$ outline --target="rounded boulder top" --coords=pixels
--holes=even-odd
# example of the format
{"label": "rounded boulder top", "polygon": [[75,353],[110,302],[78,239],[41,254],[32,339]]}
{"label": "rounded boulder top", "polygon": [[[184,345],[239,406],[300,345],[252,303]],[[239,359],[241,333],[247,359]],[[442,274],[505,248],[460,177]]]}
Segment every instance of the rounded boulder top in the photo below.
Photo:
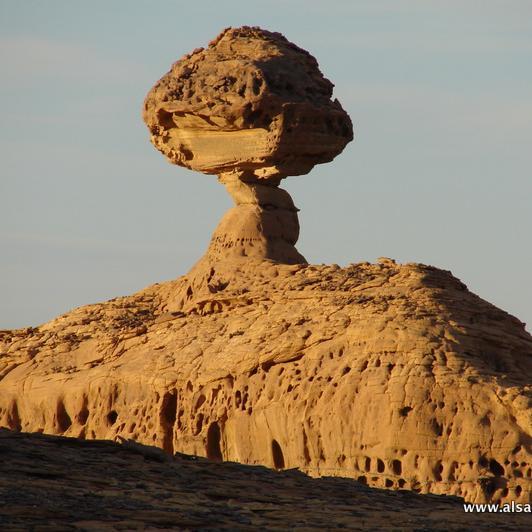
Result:
{"label": "rounded boulder top", "polygon": [[277,184],[285,176],[306,174],[317,164],[331,161],[353,138],[353,128],[349,116],[336,99],[332,100],[333,85],[320,71],[316,59],[309,53],[286,39],[283,35],[256,27],[227,28],[205,48],[197,49],[179,59],[146,95],[143,117],[151,133],[151,141],[172,163],[208,174],[234,174],[244,181]]}

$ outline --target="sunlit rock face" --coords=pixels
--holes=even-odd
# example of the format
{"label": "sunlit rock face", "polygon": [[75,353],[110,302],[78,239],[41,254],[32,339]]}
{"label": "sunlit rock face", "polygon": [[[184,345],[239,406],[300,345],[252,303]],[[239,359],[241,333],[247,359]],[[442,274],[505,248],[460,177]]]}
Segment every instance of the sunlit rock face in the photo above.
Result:
{"label": "sunlit rock face", "polygon": [[204,49],[198,49],[176,62],[168,73],[152,88],[145,100],[144,119],[151,133],[151,141],[172,163],[209,174],[234,172],[246,181],[262,180],[278,183],[283,176],[307,174],[314,165],[333,160],[353,137],[352,122],[337,100],[331,100],[333,84],[323,76],[314,57],[279,34],[254,27],[243,27],[224,31]]}
{"label": "sunlit rock face", "polygon": [[276,187],[285,176],[307,174],[316,164],[331,161],[354,138],[351,120],[338,101],[332,99],[333,84],[322,75],[314,57],[279,34],[255,27],[227,28],[205,49],[197,49],[176,62],[168,73],[149,91],[144,104],[144,119],[151,134],[151,141],[172,163],[207,174],[217,174],[235,202],[235,207],[227,212],[214,233],[207,255],[212,260],[220,262],[244,257],[270,260],[288,264],[306,263],[305,259],[295,247],[299,234],[298,210],[287,192]]}
{"label": "sunlit rock face", "polygon": [[532,339],[520,321],[476,296],[449,272],[418,264],[398,264],[389,259],[347,266],[309,265],[295,247],[299,232],[297,209],[288,193],[277,186],[284,176],[307,173],[314,164],[332,159],[352,137],[351,122],[338,103],[330,101],[332,85],[320,74],[314,58],[279,35],[254,28],[226,29],[208,48],[186,56],[149,92],[144,115],[155,145],[174,163],[218,176],[236,204],[222,217],[205,254],[186,276],[151,286],[133,295],[76,309],[41,326],[17,331],[0,331],[0,425],[16,430],[67,435],[90,439],[129,439],[163,448],[170,453],[184,452],[221,460],[299,469],[313,476],[346,476],[376,487],[458,495],[470,501],[525,502],[531,501]]}

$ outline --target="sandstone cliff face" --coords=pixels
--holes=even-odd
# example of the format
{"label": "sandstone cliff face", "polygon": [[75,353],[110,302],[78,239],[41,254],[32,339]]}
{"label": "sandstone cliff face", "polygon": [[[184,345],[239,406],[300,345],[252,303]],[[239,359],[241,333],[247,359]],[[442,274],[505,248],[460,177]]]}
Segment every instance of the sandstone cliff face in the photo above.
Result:
{"label": "sandstone cliff face", "polygon": [[[297,467],[310,474],[348,476],[375,486],[460,495],[469,500],[530,500],[531,473],[530,456],[532,340],[519,321],[478,298],[447,272],[416,264],[359,264],[348,267],[289,265],[243,260],[229,273],[211,271],[211,294],[195,294],[187,278],[153,286],[135,295],[77,309],[43,326],[29,330],[4,332],[1,347],[0,424],[14,429],[108,440],[120,436],[175,451],[280,468]],[[175,311],[176,295],[189,293],[188,303]]]}
{"label": "sandstone cliff face", "polygon": [[[264,464],[280,469],[296,467],[312,475],[349,476],[372,486],[459,495],[471,501],[531,501],[532,339],[518,320],[477,297],[448,272],[417,264],[399,265],[390,260],[341,267],[309,265],[295,247],[299,232],[296,207],[288,194],[277,186],[287,172],[302,173],[340,152],[350,138],[350,118],[330,98],[331,84],[323,79],[312,57],[278,35],[254,28],[225,31],[208,49],[183,58],[149,93],[144,114],[156,146],[174,162],[209,173],[216,172],[236,203],[216,229],[206,254],[185,277],[148,288],[134,295],[77,309],[37,328],[0,332],[0,427],[94,439],[124,437],[165,449],[251,464]],[[301,128],[295,143],[260,144],[260,135],[270,135],[272,123],[302,123],[307,110],[324,124],[308,127],[308,147]],[[247,110],[275,109],[276,120],[259,127]],[[272,85],[273,71],[289,79],[292,68],[304,88]],[[349,131],[323,130],[329,117],[341,117]],[[227,91],[216,83],[231,71],[240,75]],[[258,135],[249,146],[237,135]],[[237,153],[230,161],[219,159],[225,152]],[[195,108],[197,86],[203,90]],[[324,150],[316,155],[317,137]]]}

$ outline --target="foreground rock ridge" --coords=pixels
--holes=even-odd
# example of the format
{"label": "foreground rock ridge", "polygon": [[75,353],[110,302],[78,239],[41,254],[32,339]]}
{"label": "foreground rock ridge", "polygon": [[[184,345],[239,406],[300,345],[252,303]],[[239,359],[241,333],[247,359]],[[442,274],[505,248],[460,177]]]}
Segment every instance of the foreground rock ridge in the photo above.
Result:
{"label": "foreground rock ridge", "polygon": [[[36,328],[0,332],[0,425],[16,430],[98,439],[124,438],[178,452],[282,469],[295,467],[312,476],[345,476],[376,487],[461,496],[470,501],[530,502],[532,478],[532,340],[523,323],[468,291],[451,273],[420,264],[398,264],[389,259],[346,266],[309,265],[295,247],[299,232],[296,207],[289,195],[278,186],[283,177],[308,172],[313,165],[333,158],[352,137],[351,121],[338,104],[330,100],[332,84],[322,77],[313,58],[278,34],[254,28],[226,29],[208,48],[183,58],[147,95],[144,114],[155,145],[174,162],[206,173],[217,173],[236,203],[216,229],[206,253],[186,276],[149,287],[133,295],[76,309]],[[292,129],[275,138],[273,124]],[[257,122],[269,108],[268,126]],[[236,79],[220,85],[218,80],[231,75]],[[336,120],[336,126],[328,129],[327,120]]]}
{"label": "foreground rock ridge", "polygon": [[329,530],[335,528],[354,530],[446,530],[475,531],[487,529],[508,530],[529,530],[529,514],[498,514],[464,513],[462,503],[458,498],[370,489],[354,481],[338,478],[312,479],[296,471],[276,472],[263,467],[246,466],[233,463],[218,463],[185,455],[177,455],[173,458],[158,449],[129,442],[121,444],[102,441],[87,441],[49,436],[11,433],[0,429],[0,527],[3,532],[26,530],[153,530]]}

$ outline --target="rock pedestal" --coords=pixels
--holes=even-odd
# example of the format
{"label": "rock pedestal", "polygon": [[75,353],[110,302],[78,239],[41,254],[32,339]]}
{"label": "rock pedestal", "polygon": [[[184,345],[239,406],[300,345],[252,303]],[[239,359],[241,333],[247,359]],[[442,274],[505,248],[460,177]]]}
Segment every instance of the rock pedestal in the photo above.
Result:
{"label": "rock pedestal", "polygon": [[306,263],[305,259],[295,248],[299,233],[298,210],[295,206],[291,197],[286,191],[275,186],[253,182],[248,184],[232,174],[221,174],[220,179],[235,202],[235,206],[225,214],[214,233],[207,253],[212,260],[223,261],[247,257],[271,260],[281,263],[290,264]]}

